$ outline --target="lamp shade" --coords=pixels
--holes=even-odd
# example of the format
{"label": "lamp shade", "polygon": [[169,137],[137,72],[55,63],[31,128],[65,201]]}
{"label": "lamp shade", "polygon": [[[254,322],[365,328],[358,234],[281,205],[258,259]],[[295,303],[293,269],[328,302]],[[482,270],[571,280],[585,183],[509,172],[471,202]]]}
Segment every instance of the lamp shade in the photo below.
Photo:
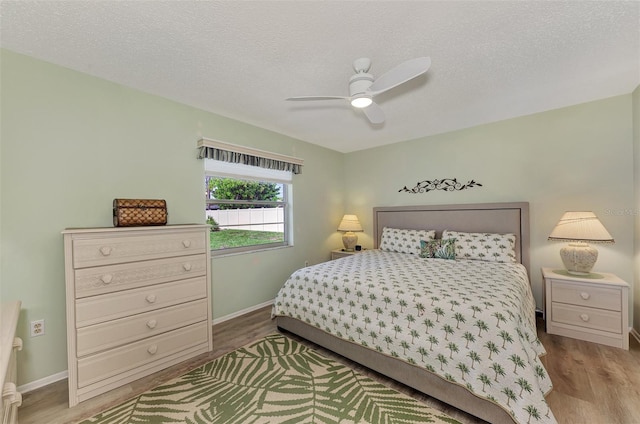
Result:
{"label": "lamp shade", "polygon": [[344,215],[338,227],[337,231],[352,232],[359,232],[363,231],[362,227],[356,215]]}
{"label": "lamp shade", "polygon": [[595,243],[614,243],[614,240],[607,230],[593,212],[579,212],[569,211],[564,214],[549,236],[547,240],[588,242]]}

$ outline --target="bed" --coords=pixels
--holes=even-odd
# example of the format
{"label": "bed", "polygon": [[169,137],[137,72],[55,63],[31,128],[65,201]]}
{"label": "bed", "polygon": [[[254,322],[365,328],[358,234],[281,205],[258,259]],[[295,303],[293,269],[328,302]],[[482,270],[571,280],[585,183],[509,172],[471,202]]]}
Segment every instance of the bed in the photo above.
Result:
{"label": "bed", "polygon": [[[300,336],[413,388],[491,423],[556,422],[544,398],[553,386],[539,358],[546,353],[536,336],[535,305],[529,284],[529,225],[528,202],[509,203],[391,207],[374,207],[374,249],[344,258],[300,269],[293,273],[278,293],[273,306],[273,314],[279,328]],[[476,250],[472,238],[490,233]],[[451,261],[451,248],[458,257]],[[452,237],[464,241],[448,242]]]}

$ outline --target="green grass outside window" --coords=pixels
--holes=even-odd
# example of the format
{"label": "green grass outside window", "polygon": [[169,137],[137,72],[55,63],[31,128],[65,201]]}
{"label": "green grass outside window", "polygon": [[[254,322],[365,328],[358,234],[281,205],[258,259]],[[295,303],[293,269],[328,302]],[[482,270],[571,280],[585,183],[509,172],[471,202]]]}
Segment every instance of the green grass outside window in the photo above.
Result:
{"label": "green grass outside window", "polygon": [[239,247],[272,243],[283,242],[284,240],[284,234],[281,232],[254,231],[246,230],[224,229],[219,231],[212,231],[210,234],[210,246],[211,250]]}

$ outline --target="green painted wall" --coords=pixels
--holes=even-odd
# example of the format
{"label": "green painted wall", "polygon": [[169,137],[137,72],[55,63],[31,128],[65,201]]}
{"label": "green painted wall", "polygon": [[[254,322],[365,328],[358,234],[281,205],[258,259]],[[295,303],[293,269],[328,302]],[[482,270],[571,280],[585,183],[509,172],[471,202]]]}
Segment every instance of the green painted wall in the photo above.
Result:
{"label": "green painted wall", "polygon": [[[1,50],[1,181],[0,226],[1,243],[0,296],[3,301],[19,299],[24,303],[18,331],[25,344],[19,363],[20,385],[66,371],[65,285],[64,280],[62,230],[68,227],[111,227],[111,201],[117,197],[164,198],[168,202],[170,224],[204,222],[203,163],[196,159],[196,140],[203,136],[303,158],[305,162],[303,173],[294,177],[294,248],[212,259],[213,311],[216,319],[271,300],[287,276],[308,261],[315,263],[329,259],[329,250],[340,244],[340,234],[335,231],[343,212],[343,155],[339,153],[93,77],[7,51]],[[46,335],[32,339],[28,334],[28,322],[41,318],[46,319]]]}
{"label": "green painted wall", "polygon": [[[601,253],[595,270],[614,272],[627,281],[633,282],[633,232],[634,218],[630,212],[634,208],[633,185],[632,95],[625,95],[565,108],[348,154],[345,161],[347,210],[360,216],[366,232],[361,237],[362,242],[372,244],[372,207],[417,204],[435,204],[522,201],[530,202],[532,286],[538,306],[542,308],[541,266],[563,266],[558,254],[561,244],[547,241],[547,237],[563,213],[568,210],[593,210],[615,239],[616,244],[596,246]],[[424,194],[413,194],[397,192],[404,186],[413,187],[418,181],[456,177],[461,183],[473,179],[484,186],[453,192],[434,191]]]}

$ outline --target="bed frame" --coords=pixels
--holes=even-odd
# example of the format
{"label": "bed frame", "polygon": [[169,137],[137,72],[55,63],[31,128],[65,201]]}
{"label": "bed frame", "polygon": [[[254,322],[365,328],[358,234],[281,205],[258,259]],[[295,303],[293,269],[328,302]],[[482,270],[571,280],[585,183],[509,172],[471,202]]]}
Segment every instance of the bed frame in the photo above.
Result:
{"label": "bed frame", "polygon": [[[497,203],[445,205],[379,207],[373,208],[374,236],[374,247],[378,248],[383,227],[414,229],[436,229],[436,236],[440,237],[443,230],[470,232],[512,233],[516,235],[516,254],[519,261],[529,270],[529,204],[525,202]],[[288,317],[280,316],[276,318],[278,328],[295,334],[419,391],[491,423],[513,423],[511,416],[504,410],[492,402],[478,398],[464,388],[449,382],[426,370],[353,343],[345,341],[298,320]]]}

